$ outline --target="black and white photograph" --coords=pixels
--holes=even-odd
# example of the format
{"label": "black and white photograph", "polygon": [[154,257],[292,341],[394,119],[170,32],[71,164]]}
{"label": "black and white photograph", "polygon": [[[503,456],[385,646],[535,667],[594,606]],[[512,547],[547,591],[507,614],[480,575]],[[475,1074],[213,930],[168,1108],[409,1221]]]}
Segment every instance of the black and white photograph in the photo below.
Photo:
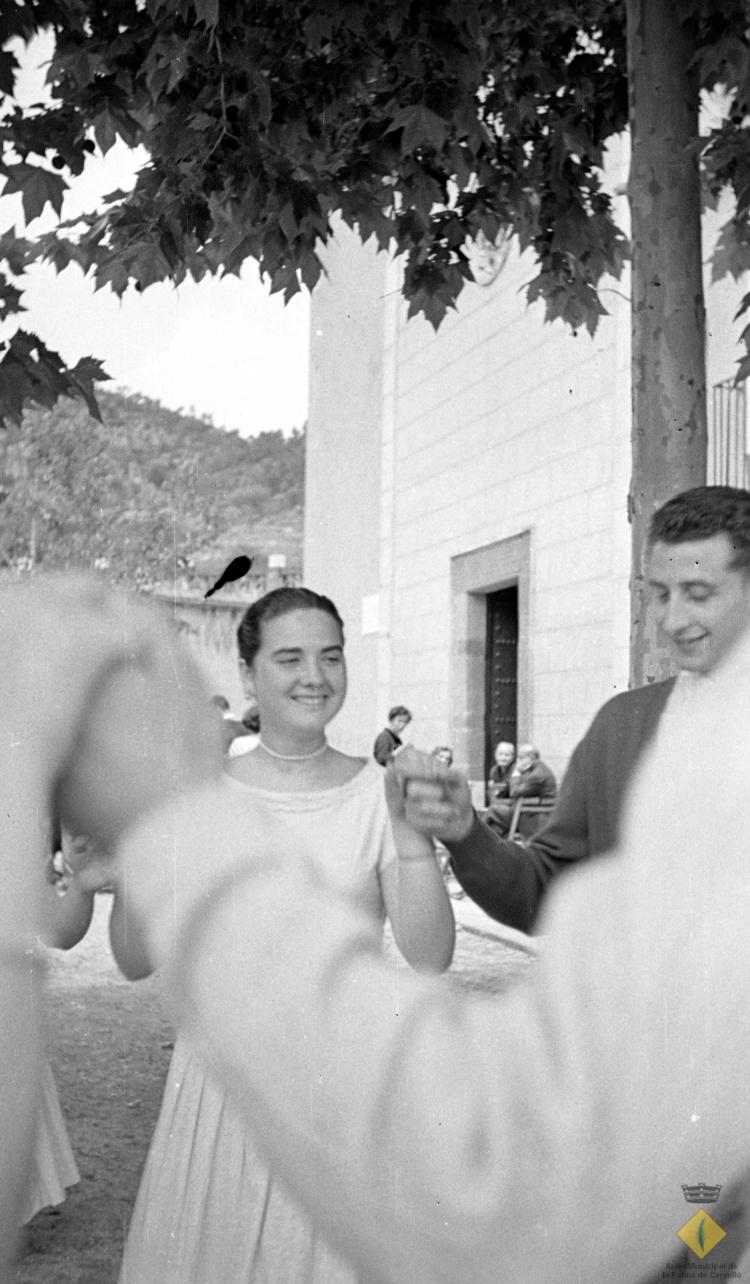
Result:
{"label": "black and white photograph", "polygon": [[750,1280],[750,981],[745,962],[750,906],[750,198],[750,0],[0,0],[0,1119],[0,1284],[610,1284]]}

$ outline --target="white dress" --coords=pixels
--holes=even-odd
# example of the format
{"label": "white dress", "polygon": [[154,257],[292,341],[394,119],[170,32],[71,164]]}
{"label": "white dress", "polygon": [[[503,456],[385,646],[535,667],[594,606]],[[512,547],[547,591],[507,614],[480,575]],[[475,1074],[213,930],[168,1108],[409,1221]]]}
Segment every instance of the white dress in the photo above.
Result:
{"label": "white dress", "polygon": [[[329,1248],[260,1158],[232,1102],[206,1072],[200,1056],[182,1036],[176,1042],[159,1117],[142,1178],[124,1254],[119,1284],[354,1284],[360,1277]],[[382,770],[370,761],[346,784],[322,791],[276,793],[243,785],[230,777],[231,785],[248,796],[248,849],[277,842],[280,850],[298,851],[300,860],[316,862],[329,880],[383,924],[385,914],[378,873],[397,858],[384,796]]]}
{"label": "white dress", "polygon": [[25,1225],[43,1208],[60,1205],[66,1198],[66,1188],[77,1183],[80,1179],[59,1103],[56,1087],[50,1066],[45,1057],[41,1069],[39,1098],[33,1148],[21,1216],[21,1224]]}

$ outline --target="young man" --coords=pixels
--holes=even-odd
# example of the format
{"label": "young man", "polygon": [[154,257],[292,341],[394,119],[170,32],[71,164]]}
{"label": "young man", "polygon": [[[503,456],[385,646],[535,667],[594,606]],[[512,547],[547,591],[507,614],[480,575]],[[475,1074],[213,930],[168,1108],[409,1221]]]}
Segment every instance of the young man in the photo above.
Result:
{"label": "young man", "polygon": [[388,715],[388,725],[376,738],[373,749],[373,756],[381,766],[385,766],[396,750],[402,747],[401,734],[410,721],[412,716],[409,710],[404,705],[398,705],[391,708]]}
{"label": "young man", "polygon": [[[555,874],[588,857],[611,849],[618,840],[623,800],[638,759],[652,737],[675,689],[675,678],[619,694],[603,706],[572,756],[555,809],[548,823],[523,848],[494,834],[474,815],[467,783],[456,774],[444,788],[420,777],[421,767],[415,751],[407,750],[397,759],[397,771],[407,784],[409,819],[449,847],[453,872],[467,893],[491,916],[528,932],[532,926],[546,887]],[[689,700],[692,681],[709,674],[750,627],[750,491],[718,486],[698,488],[676,495],[654,514],[649,533],[649,584],[659,629],[684,675],[677,679],[679,693]]]}

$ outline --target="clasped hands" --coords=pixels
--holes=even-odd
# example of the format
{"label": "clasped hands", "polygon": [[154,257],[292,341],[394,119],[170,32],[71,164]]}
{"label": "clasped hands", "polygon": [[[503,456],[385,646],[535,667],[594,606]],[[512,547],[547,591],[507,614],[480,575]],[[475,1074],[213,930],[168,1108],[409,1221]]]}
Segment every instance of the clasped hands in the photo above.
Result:
{"label": "clasped hands", "polygon": [[474,814],[470,789],[466,777],[456,769],[448,767],[428,753],[407,746],[390,759],[386,767],[386,794],[392,818],[400,817],[421,834],[447,843],[462,841],[472,829]]}

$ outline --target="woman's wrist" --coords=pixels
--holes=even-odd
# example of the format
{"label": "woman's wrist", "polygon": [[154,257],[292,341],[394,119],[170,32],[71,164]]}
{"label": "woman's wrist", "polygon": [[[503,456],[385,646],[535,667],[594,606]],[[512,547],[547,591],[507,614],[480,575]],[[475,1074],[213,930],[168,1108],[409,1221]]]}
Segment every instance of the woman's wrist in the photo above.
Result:
{"label": "woman's wrist", "polygon": [[392,822],[395,843],[399,861],[404,864],[412,864],[430,862],[435,860],[435,851],[432,839],[421,833],[404,818],[395,818]]}

